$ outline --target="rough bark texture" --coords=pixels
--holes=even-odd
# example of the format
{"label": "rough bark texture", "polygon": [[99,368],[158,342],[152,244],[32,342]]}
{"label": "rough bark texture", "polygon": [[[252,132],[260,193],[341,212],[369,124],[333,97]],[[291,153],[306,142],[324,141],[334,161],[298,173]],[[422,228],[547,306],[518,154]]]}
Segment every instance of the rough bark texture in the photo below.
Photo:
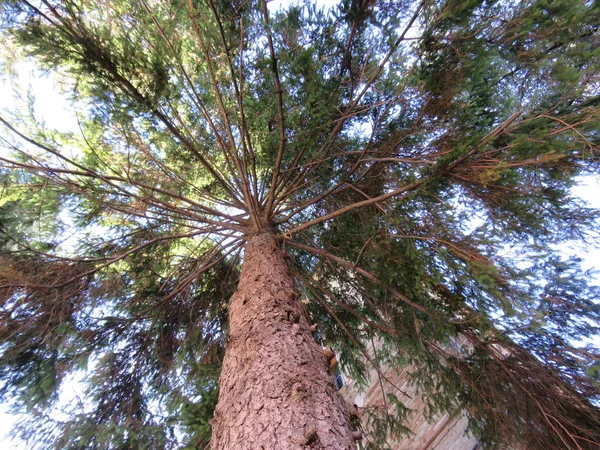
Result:
{"label": "rough bark texture", "polygon": [[347,407],[334,386],[332,377],[328,373],[328,363],[319,345],[315,342],[300,304],[296,290],[283,253],[272,235],[267,233],[248,238],[241,277],[237,292],[231,298],[229,314],[229,332],[220,383],[220,395],[213,422],[212,450],[313,449],[353,450],[357,447],[352,439]]}

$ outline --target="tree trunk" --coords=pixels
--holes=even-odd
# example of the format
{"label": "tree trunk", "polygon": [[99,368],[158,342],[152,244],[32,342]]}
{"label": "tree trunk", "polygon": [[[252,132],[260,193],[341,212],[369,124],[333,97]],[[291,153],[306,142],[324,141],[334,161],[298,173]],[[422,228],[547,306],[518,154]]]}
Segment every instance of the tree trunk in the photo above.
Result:
{"label": "tree trunk", "polygon": [[220,382],[220,394],[213,421],[212,450],[332,449],[343,450],[355,449],[346,405],[334,386],[332,377],[328,373],[328,361],[313,337],[299,301],[293,280],[282,252],[273,234],[265,233],[248,238],[246,245],[240,283],[230,302],[229,317],[229,331]]}

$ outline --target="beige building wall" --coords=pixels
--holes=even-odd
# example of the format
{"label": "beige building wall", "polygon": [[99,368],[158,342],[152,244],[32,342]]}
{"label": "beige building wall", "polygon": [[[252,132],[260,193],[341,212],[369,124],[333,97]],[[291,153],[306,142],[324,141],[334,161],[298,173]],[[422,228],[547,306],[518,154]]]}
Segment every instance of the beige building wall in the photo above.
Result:
{"label": "beige building wall", "polygon": [[478,447],[476,439],[466,433],[467,419],[464,415],[456,414],[453,418],[446,414],[437,416],[430,423],[426,418],[424,412],[425,406],[421,396],[417,393],[415,387],[410,384],[411,376],[408,370],[383,367],[380,375],[373,367],[370,371],[369,376],[371,384],[361,392],[356,388],[353,380],[348,377],[344,376],[344,385],[340,391],[345,399],[352,405],[357,405],[359,413],[370,407],[387,408],[392,416],[395,410],[395,405],[387,400],[387,394],[393,394],[413,411],[403,425],[411,430],[412,434],[399,441],[388,443],[393,450],[473,450]]}

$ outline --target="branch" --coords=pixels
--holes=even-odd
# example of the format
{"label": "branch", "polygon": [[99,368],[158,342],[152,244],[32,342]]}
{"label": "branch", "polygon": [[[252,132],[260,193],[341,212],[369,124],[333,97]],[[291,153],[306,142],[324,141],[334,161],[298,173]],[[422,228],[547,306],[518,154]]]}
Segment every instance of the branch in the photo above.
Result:
{"label": "branch", "polygon": [[417,304],[395,289],[386,285],[379,280],[374,275],[350,262],[324,251],[300,243],[289,238],[285,238],[285,243],[315,255],[322,256],[335,262],[348,269],[356,272],[368,279],[386,288],[393,296],[415,309],[436,320],[437,316],[429,311],[421,305]]}
{"label": "branch", "polygon": [[[94,55],[95,61],[106,73],[98,75],[107,79],[121,89],[124,93],[128,94],[157,118],[161,122],[165,125],[176,139],[197,158],[206,169],[231,197],[231,198],[239,207],[243,208],[243,204],[238,199],[236,193],[229,184],[219,173],[215,165],[199,152],[185,136],[169,119],[165,114],[161,111],[131,83],[132,82],[120,73],[117,66],[114,61],[107,56],[105,51],[76,30],[69,21],[64,18],[45,0],[42,1],[50,9],[63,26],[51,22],[54,26],[75,44],[83,47],[89,54]],[[32,7],[29,3],[25,2],[36,14],[40,14],[39,10]]]}
{"label": "branch", "polygon": [[[119,176],[107,175],[101,174],[82,165],[71,159],[66,157],[56,150],[49,147],[33,139],[28,137],[16,129],[8,122],[0,116],[0,123],[4,124],[8,129],[25,141],[55,156],[61,160],[79,169],[79,171],[42,166],[41,164],[37,166],[19,162],[0,157],[1,160],[10,164],[30,170],[41,170],[52,173],[63,173],[94,178],[102,181],[122,192],[127,196],[140,199],[141,197],[128,191],[122,187],[111,181],[117,181],[129,184],[158,193],[164,194],[169,197],[183,201],[193,206],[202,212],[219,217],[241,224],[245,224],[245,220],[238,216],[231,216],[198,203],[181,195],[137,181]],[[189,215],[190,211],[182,210],[164,201],[153,198],[152,200],[167,206],[171,210],[179,211],[184,213],[184,215]],[[18,150],[30,159],[32,157],[21,150]],[[196,216],[196,219],[205,220],[203,218]]]}
{"label": "branch", "polygon": [[244,172],[248,174],[248,168],[246,156],[248,153],[251,161],[253,188],[254,186],[253,198],[258,198],[258,192],[255,157],[252,145],[252,141],[247,124],[244,108],[243,93],[242,94],[243,84],[243,48],[244,44],[243,21],[241,16],[239,22],[240,26],[239,63],[239,86],[235,74],[234,66],[230,55],[230,51],[227,44],[223,24],[213,0],[208,0],[210,8],[214,15],[218,25],[220,38],[226,55],[231,78],[236,96],[241,121],[242,133],[242,148],[243,156],[241,161],[243,165]]}
{"label": "branch", "polygon": [[312,226],[325,221],[335,218],[355,209],[381,202],[418,187],[435,177],[430,178],[427,178],[411,183],[388,193],[366,200],[348,205],[333,212],[304,223],[290,230],[287,230],[282,237],[286,237],[291,236]]}
{"label": "branch", "polygon": [[[327,137],[320,149],[316,151],[312,161],[318,158],[322,158],[322,154],[332,145],[340,131],[341,131],[346,120],[356,114],[354,110],[362,98],[377,79],[383,70],[388,61],[395,52],[418,17],[425,3],[421,1],[401,34],[393,44],[388,52],[382,60],[373,74],[365,83],[362,90],[359,93],[346,107],[342,113],[340,119],[337,120],[333,129]],[[309,175],[316,170],[316,166],[310,166],[308,170],[299,174],[291,184],[292,187],[297,180]]]}
{"label": "branch", "polygon": [[272,174],[270,187],[265,208],[265,219],[268,220],[271,215],[275,193],[275,190],[277,185],[282,162],[286,139],[285,130],[285,119],[283,109],[283,93],[280,81],[277,59],[275,53],[270,26],[267,7],[266,0],[261,0],[264,22],[271,59],[271,67],[273,74],[277,95],[277,104],[279,123],[279,144],[274,169]]}
{"label": "branch", "polygon": [[192,0],[188,0],[189,15],[193,25],[194,30],[202,51],[212,84],[219,106],[220,113],[226,129],[232,150],[230,154],[235,165],[242,184],[242,191],[246,204],[250,209],[248,212],[252,221],[254,226],[257,230],[261,228],[257,201],[252,194],[249,187],[248,173],[242,166],[237,154],[237,149],[227,110],[224,103],[223,97],[219,88],[219,84],[213,69],[211,57],[194,15]]}

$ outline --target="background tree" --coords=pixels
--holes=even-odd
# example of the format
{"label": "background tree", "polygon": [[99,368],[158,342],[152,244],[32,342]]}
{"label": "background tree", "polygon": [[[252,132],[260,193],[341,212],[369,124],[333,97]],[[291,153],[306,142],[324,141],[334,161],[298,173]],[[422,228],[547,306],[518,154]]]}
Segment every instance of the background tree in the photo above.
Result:
{"label": "background tree", "polygon": [[[597,2],[564,0],[407,2],[346,0],[327,12],[308,4],[273,13],[264,1],[182,0],[2,1],[2,34],[7,43],[62,79],[78,113],[79,130],[67,133],[49,129],[29,115],[3,111],[2,164],[0,381],[4,398],[12,397],[32,417],[22,433],[41,448],[204,448],[209,444],[221,366],[227,346],[214,448],[235,448],[225,440],[232,388],[241,394],[263,383],[233,361],[256,354],[240,350],[238,321],[256,330],[279,332],[281,342],[304,342],[309,367],[322,367],[289,388],[288,406],[315,402],[303,393],[331,391],[307,326],[317,322],[321,341],[337,348],[346,371],[363,382],[365,365],[382,361],[411,367],[431,413],[464,409],[481,443],[490,447],[519,443],[533,449],[596,448],[600,441],[599,350],[576,342],[598,334],[598,293],[575,259],[562,256],[558,243],[593,238],[596,214],[569,192],[580,176],[598,173],[599,8]],[[326,445],[328,437],[307,425],[281,444],[282,448]],[[84,402],[60,405],[60,385],[78,375],[87,388]],[[318,404],[339,414],[339,430],[348,430],[347,419],[339,400]],[[272,363],[288,362],[290,346],[271,347]],[[384,427],[365,444],[382,447],[392,430]],[[372,337],[384,343],[374,361],[364,347]],[[279,309],[259,305],[264,290]],[[267,268],[271,276],[262,287],[253,284]],[[251,405],[234,417],[256,414]],[[287,314],[278,329],[273,319]],[[272,420],[290,417],[271,412]]]}

